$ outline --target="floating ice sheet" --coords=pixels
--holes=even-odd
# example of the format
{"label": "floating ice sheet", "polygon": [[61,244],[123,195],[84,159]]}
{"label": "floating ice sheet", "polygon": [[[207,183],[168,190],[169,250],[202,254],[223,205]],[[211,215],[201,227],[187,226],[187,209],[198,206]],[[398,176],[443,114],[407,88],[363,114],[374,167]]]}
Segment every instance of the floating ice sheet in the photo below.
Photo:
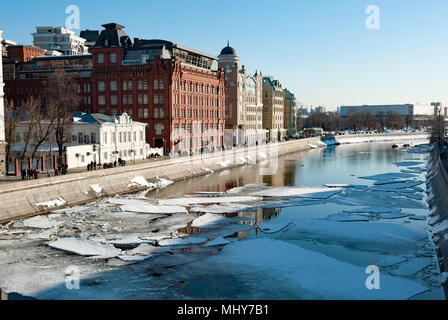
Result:
{"label": "floating ice sheet", "polygon": [[403,263],[399,265],[398,269],[391,271],[391,274],[398,276],[402,276],[407,277],[411,276],[415,274],[429,266],[433,263],[433,259],[431,258],[422,258],[418,259],[413,259]]}
{"label": "floating ice sheet", "polygon": [[[358,267],[309,250],[304,249],[296,245],[277,240],[265,239],[253,239],[255,240],[240,241],[227,245],[220,253],[210,259],[211,263],[224,263],[237,266],[248,266],[253,272],[268,273],[277,279],[278,290],[297,290],[297,295],[304,299],[407,299],[427,289],[423,286],[411,280],[394,277],[384,274],[381,278],[381,290],[367,290],[365,285],[366,279],[365,268]],[[260,279],[261,285],[272,286],[276,283],[262,277]]]}
{"label": "floating ice sheet", "polygon": [[31,218],[23,221],[23,225],[26,227],[44,229],[49,229],[58,226],[59,226],[63,223],[60,221],[56,221],[51,219],[46,216],[38,216]]}
{"label": "floating ice sheet", "polygon": [[167,199],[162,199],[158,201],[160,205],[186,206],[189,206],[201,204],[229,203],[248,202],[253,202],[263,200],[259,197],[249,196],[238,196],[226,197],[190,197]]}
{"label": "floating ice sheet", "polygon": [[192,225],[193,227],[202,228],[210,228],[217,227],[223,224],[235,222],[235,218],[229,218],[222,216],[214,214],[206,213],[193,221]]}
{"label": "floating ice sheet", "polygon": [[331,188],[309,187],[278,187],[276,188],[268,188],[264,190],[251,193],[251,195],[257,196],[280,197],[299,197],[317,199],[327,199],[340,193],[343,190],[340,188]]}
{"label": "floating ice sheet", "polygon": [[332,214],[327,217],[327,219],[332,221],[347,222],[366,222],[370,221],[369,217],[364,216],[360,215],[349,214],[343,213],[335,213],[337,214]]}
{"label": "floating ice sheet", "polygon": [[216,246],[225,245],[230,243],[232,242],[222,237],[219,237],[209,242],[202,247],[207,247]]}
{"label": "floating ice sheet", "polygon": [[56,249],[84,256],[91,256],[112,255],[119,256],[123,251],[112,246],[100,244],[100,243],[90,240],[83,239],[77,238],[62,238],[48,244],[50,247]]}
{"label": "floating ice sheet", "polygon": [[171,205],[173,206],[165,205],[160,205],[140,204],[142,205],[134,204],[130,204],[121,206],[121,211],[149,214],[168,214],[183,213],[187,213],[186,207]]}
{"label": "floating ice sheet", "polygon": [[383,173],[385,174],[381,174],[370,176],[359,177],[360,179],[375,180],[392,180],[399,179],[412,178],[416,176],[414,174],[404,173]]}

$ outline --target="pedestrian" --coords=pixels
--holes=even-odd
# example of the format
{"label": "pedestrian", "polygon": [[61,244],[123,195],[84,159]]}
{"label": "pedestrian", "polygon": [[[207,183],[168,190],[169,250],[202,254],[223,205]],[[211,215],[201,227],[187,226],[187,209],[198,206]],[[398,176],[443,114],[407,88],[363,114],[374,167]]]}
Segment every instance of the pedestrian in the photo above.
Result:
{"label": "pedestrian", "polygon": [[93,163],[93,167],[95,171],[97,168],[97,163],[96,161]]}
{"label": "pedestrian", "polygon": [[117,160],[116,162],[115,160],[113,166],[114,164],[114,168],[116,168],[117,164]]}
{"label": "pedestrian", "polygon": [[26,178],[27,173],[25,169],[23,169],[22,168],[21,173],[22,180],[25,180]]}
{"label": "pedestrian", "polygon": [[91,169],[91,165],[89,164],[91,163],[87,164],[87,171],[90,171]]}
{"label": "pedestrian", "polygon": [[35,169],[33,175],[34,173],[34,179],[38,179],[38,175],[39,173],[37,169]]}
{"label": "pedestrian", "polygon": [[55,168],[54,171],[55,176],[58,176],[59,173],[58,168]]}
{"label": "pedestrian", "polygon": [[33,175],[33,173],[32,169],[28,169],[28,175],[27,173],[28,179],[32,179]]}

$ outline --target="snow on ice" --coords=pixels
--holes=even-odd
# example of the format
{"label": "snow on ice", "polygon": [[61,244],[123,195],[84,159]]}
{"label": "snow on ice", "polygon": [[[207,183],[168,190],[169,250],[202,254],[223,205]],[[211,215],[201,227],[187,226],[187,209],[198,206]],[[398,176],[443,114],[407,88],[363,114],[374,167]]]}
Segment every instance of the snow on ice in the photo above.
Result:
{"label": "snow on ice", "polygon": [[104,245],[94,241],[71,237],[73,238],[62,238],[48,244],[50,247],[56,249],[84,256],[100,256],[105,255],[109,256],[113,255],[118,256],[123,252],[121,250],[109,245]]}

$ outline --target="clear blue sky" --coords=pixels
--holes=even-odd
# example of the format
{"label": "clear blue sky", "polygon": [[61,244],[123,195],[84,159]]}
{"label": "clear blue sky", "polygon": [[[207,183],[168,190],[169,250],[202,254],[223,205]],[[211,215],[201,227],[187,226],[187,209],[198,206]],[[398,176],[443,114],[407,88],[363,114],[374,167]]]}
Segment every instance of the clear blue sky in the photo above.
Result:
{"label": "clear blue sky", "polygon": [[[334,107],[341,105],[387,103],[427,103],[438,100],[448,105],[448,0],[279,0],[275,1],[257,0],[171,0],[167,1],[137,0],[116,1],[112,0],[18,0],[2,4],[0,25],[6,38],[25,44],[32,42],[31,34],[37,25],[65,26],[66,17],[65,10],[68,5],[79,5],[81,16],[81,29],[101,29],[100,24],[116,22],[126,26],[125,31],[132,37],[165,39],[213,54],[218,55],[228,39],[241,57],[241,61],[250,71],[261,70],[264,75],[272,75],[294,92],[301,103]],[[364,26],[368,16],[365,12],[368,5],[377,5],[380,10],[380,30],[369,30]]]}

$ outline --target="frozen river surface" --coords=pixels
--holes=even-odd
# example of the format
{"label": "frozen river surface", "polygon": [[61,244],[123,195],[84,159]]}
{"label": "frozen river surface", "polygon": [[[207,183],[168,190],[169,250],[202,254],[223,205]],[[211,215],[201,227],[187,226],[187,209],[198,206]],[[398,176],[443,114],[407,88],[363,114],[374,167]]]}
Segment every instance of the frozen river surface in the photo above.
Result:
{"label": "frozen river surface", "polygon": [[[277,159],[244,166],[173,184],[161,179],[157,185],[148,184],[142,177],[137,177],[130,183],[147,184],[155,190],[138,194],[104,199],[82,206],[55,210],[51,215],[16,221],[0,227],[0,290],[43,299],[444,299],[437,259],[427,220],[428,211],[425,177],[429,153],[427,146],[395,150],[387,143],[340,146],[287,155]],[[373,265],[379,268],[378,289],[368,290],[366,268]],[[94,185],[92,189],[101,192],[101,186]]]}

